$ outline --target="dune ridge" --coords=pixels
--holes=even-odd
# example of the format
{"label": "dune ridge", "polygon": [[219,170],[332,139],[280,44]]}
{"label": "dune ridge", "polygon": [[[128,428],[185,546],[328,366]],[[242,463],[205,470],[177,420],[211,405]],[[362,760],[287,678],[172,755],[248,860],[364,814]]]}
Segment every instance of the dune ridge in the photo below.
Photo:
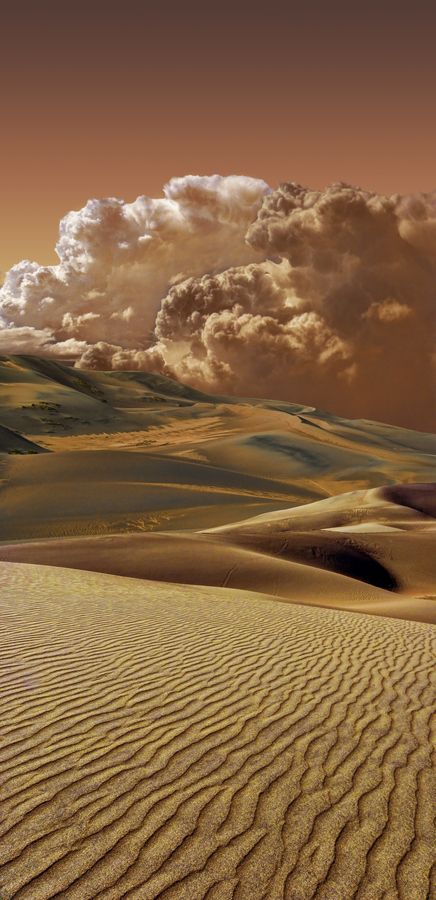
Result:
{"label": "dune ridge", "polygon": [[378,896],[423,899],[430,895],[432,854],[431,787],[431,713],[434,700],[434,630],[423,624],[273,602],[270,598],[226,589],[174,586],[106,575],[12,563],[0,563],[2,660],[1,737],[0,893],[21,900],[109,898],[241,900],[310,900],[373,900]]}

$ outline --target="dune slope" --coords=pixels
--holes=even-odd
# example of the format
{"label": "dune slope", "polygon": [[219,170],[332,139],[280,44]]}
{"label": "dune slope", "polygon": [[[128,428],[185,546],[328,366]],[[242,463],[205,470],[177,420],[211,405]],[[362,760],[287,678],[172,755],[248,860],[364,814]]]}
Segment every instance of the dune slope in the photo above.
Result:
{"label": "dune slope", "polygon": [[400,897],[422,899],[429,896],[432,853],[430,730],[435,674],[430,653],[435,631],[423,624],[276,603],[236,591],[157,584],[92,573],[6,563],[0,564],[2,667],[1,725],[0,890],[2,897],[22,900],[114,898],[210,900],[254,900]]}
{"label": "dune slope", "polygon": [[45,450],[35,443],[26,439],[21,435],[4,426],[0,425],[0,454],[32,454],[45,452]]}
{"label": "dune slope", "polygon": [[288,488],[298,486],[303,502],[358,488],[372,487],[399,482],[436,480],[436,436],[378,423],[358,420],[349,421],[304,405],[206,395],[164,377],[141,372],[83,372],[39,357],[0,357],[0,423],[21,433],[47,449],[56,451],[133,450],[178,459],[186,457],[245,476],[272,479]]}
{"label": "dune slope", "polygon": [[[302,506],[274,511],[203,532],[153,532],[83,536],[67,539],[34,540],[0,544],[0,560],[60,566],[153,580],[245,589],[274,595],[277,599],[436,623],[436,520],[430,512],[435,512],[436,485],[399,485],[392,488],[355,492]],[[31,495],[36,524],[44,513],[33,491]],[[40,476],[42,505],[50,484],[44,487]],[[29,529],[30,514],[27,508],[25,527]],[[6,535],[10,525],[5,520],[2,533]],[[62,521],[60,506],[57,526]],[[399,502],[407,499],[407,507]]]}

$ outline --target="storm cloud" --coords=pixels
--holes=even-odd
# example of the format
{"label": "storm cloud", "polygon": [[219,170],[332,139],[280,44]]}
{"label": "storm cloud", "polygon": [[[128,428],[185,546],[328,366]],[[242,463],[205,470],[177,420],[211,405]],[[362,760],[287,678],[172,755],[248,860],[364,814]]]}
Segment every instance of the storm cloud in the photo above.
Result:
{"label": "storm cloud", "polygon": [[68,215],[62,222],[58,248],[60,266],[43,267],[23,262],[10,271],[0,295],[0,312],[4,326],[2,346],[20,329],[23,341],[35,329],[36,352],[43,352],[47,335],[47,352],[75,358],[78,367],[150,370],[163,373],[203,389],[236,394],[283,399],[320,406],[343,415],[383,420],[431,431],[435,424],[436,240],[436,192],[409,196],[383,196],[339,183],[319,192],[288,182],[272,192],[264,182],[239,176],[231,178],[189,176],[169,182],[162,200],[139,199],[130,205],[117,200],[90,201],[83,210]]}
{"label": "storm cloud", "polygon": [[0,324],[8,331],[11,348],[17,337],[16,328],[35,329],[35,342],[29,332],[29,352],[41,350],[41,331],[49,329],[47,346],[73,340],[93,344],[101,340],[118,342],[125,348],[149,345],[161,300],[172,283],[190,276],[219,271],[231,265],[247,263],[261,256],[245,242],[246,229],[255,217],[264,195],[269,189],[265,182],[243,176],[186,176],[172,179],[165,187],[163,199],[152,199],[142,195],[130,204],[117,199],[90,200],[82,210],[69,212],[61,221],[59,238],[56,249],[60,262],[55,266],[41,266],[34,262],[22,261],[7,273],[0,295]]}

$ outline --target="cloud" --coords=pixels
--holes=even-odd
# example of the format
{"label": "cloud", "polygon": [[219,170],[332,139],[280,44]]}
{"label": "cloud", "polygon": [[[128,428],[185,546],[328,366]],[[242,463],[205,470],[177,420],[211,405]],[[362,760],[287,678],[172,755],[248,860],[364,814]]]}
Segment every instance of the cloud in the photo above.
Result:
{"label": "cloud", "polygon": [[413,315],[413,309],[406,303],[401,303],[392,298],[388,298],[381,302],[375,302],[371,304],[365,313],[363,313],[363,318],[375,318],[382,322],[388,323],[398,321]]}
{"label": "cloud", "polygon": [[171,180],[160,201],[142,197],[130,205],[117,200],[91,201],[81,211],[67,215],[61,224],[58,267],[43,267],[23,262],[10,271],[0,295],[0,313],[11,337],[15,328],[34,329],[38,348],[43,347],[46,334],[49,353],[76,341],[77,365],[85,368],[146,369],[173,376],[203,389],[245,395],[279,398],[323,407],[343,415],[378,419],[432,431],[435,403],[436,193],[387,197],[339,183],[317,192],[289,182],[271,192],[264,182],[242,177],[189,177]]}
{"label": "cloud", "polygon": [[156,199],[140,196],[132,204],[116,199],[90,200],[82,210],[69,212],[61,221],[59,240],[56,247],[60,262],[55,266],[41,266],[34,262],[23,261],[10,270],[0,291],[0,324],[8,328],[35,328],[35,340],[32,344],[30,331],[28,352],[41,350],[40,332],[47,329],[54,341],[61,342],[70,339],[93,344],[101,340],[120,343],[124,347],[147,347],[150,343],[160,302],[171,284],[190,276],[219,271],[233,265],[247,263],[260,257],[258,253],[245,242],[245,232],[255,217],[268,187],[263,181],[242,176],[216,176],[188,176],[173,179],[165,186],[163,199]]}
{"label": "cloud", "polygon": [[55,341],[50,329],[37,329],[28,326],[12,327],[0,328],[0,354],[24,354],[33,353],[54,357],[60,360],[75,361],[86,351],[88,344],[84,341],[78,341],[71,339],[60,342]]}
{"label": "cloud", "polygon": [[170,289],[156,318],[157,344],[150,355],[151,364],[201,388],[210,388],[251,395],[282,398],[323,406],[344,415],[379,419],[433,430],[436,395],[434,360],[436,321],[436,193],[414,197],[385,197],[339,183],[323,191],[312,191],[292,183],[266,195],[256,220],[248,227],[247,240],[267,261],[189,280]]}

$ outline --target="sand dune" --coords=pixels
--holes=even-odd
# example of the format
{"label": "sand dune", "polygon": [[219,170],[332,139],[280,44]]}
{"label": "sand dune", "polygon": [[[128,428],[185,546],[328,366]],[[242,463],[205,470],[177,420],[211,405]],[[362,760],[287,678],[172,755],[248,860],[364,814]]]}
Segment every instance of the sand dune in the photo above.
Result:
{"label": "sand dune", "polygon": [[403,482],[436,480],[436,436],[374,422],[350,421],[303,405],[207,395],[166,378],[141,372],[85,372],[35,357],[0,357],[0,422],[51,450],[74,451],[126,447],[167,456],[192,453],[206,464],[257,477],[273,477],[277,481],[306,487],[309,499],[317,499],[351,489]]}
{"label": "sand dune", "polygon": [[346,420],[297,404],[209,396],[165,378],[138,372],[82,372],[36,357],[0,357],[0,423],[22,435],[16,438],[53,452],[24,460],[4,454],[2,466],[0,541],[156,530],[202,529],[238,521],[258,513],[284,509],[353,490],[399,483],[436,481],[436,437],[376,423]]}
{"label": "sand dune", "polygon": [[29,454],[46,452],[34,442],[28,440],[21,435],[6,427],[0,425],[0,454]]}
{"label": "sand dune", "polygon": [[[327,544],[331,556],[326,555],[327,568],[318,568],[319,558],[313,561],[307,553],[304,564],[291,559],[292,551],[281,555],[279,551],[267,553],[259,549],[227,544],[224,549],[222,543],[203,535],[173,533],[161,533],[83,537],[65,540],[31,541],[0,545],[0,559],[6,561],[44,564],[173,583],[235,588],[270,594],[279,600],[428,622],[436,622],[436,600],[426,589],[434,590],[436,579],[434,557],[434,542],[424,546],[408,542],[399,549],[398,557],[409,580],[407,589],[400,590],[394,574],[368,553],[345,553],[340,542]],[[303,556],[297,544],[294,555]],[[321,538],[319,544],[326,551]]]}
{"label": "sand dune", "polygon": [[165,378],[138,372],[83,372],[36,357],[0,357],[0,900],[131,898],[142,900],[427,900],[431,895],[431,719],[435,680],[431,654],[436,605],[436,437],[367,421],[348,421],[303,405],[205,395]]}
{"label": "sand dune", "polygon": [[158,581],[169,581],[173,583],[235,588],[270,594],[278,599],[311,604],[415,619],[419,621],[432,621],[433,604],[414,599],[413,603],[389,592],[332,571],[321,571],[310,566],[236,546],[226,546],[223,553],[223,544],[201,535],[177,533],[154,533],[141,535],[115,535],[59,540],[21,542],[0,545],[0,559],[4,561],[32,563],[72,568]]}
{"label": "sand dune", "polygon": [[[392,500],[386,498],[385,489],[356,492],[306,505],[253,517],[245,521],[212,529],[204,533],[178,532],[84,536],[71,539],[37,540],[0,544],[0,560],[60,566],[153,580],[244,589],[274,595],[277,599],[428,622],[436,622],[436,519],[414,508],[413,503],[432,508],[436,486],[409,485],[405,494],[398,488],[393,489]],[[403,507],[397,500],[407,496],[409,506]],[[36,507],[36,518],[43,513]]]}
{"label": "sand dune", "polygon": [[306,898],[428,898],[432,852],[430,729],[434,674],[431,662],[432,628],[421,624],[284,604],[234,591],[157,584],[99,574],[5,563],[0,565],[2,656],[0,891],[5,900],[120,898],[192,900]]}
{"label": "sand dune", "polygon": [[436,484],[421,485],[415,484],[348,493],[306,505],[256,516],[242,522],[210,529],[210,534],[234,545],[342,573],[400,593],[428,597],[428,621],[436,621],[435,589],[436,585]]}
{"label": "sand dune", "polygon": [[146,530],[161,527],[206,527],[210,521],[232,521],[263,509],[274,509],[311,496],[304,490],[285,485],[276,480],[247,475],[187,459],[177,460],[136,452],[86,450],[45,454],[24,459],[15,457],[8,459],[3,468],[3,484],[0,497],[3,513],[0,522],[0,540]]}
{"label": "sand dune", "polygon": [[[37,358],[5,357],[0,360],[0,416],[24,430],[15,440],[52,451],[36,455],[2,454],[0,497],[0,559],[56,565],[142,578],[262,591],[282,599],[428,621],[435,621],[436,572],[434,499],[436,475],[436,437],[376,423],[349,421],[296,404],[207,396],[164,378],[143,373],[80,372]],[[428,489],[416,485],[428,478]]]}
{"label": "sand dune", "polygon": [[[375,532],[381,524],[395,529],[421,531],[433,530],[436,526],[436,483],[422,484],[418,483],[405,485],[399,484],[381,488],[349,492],[284,511],[280,510],[250,518],[249,523],[252,532],[257,531],[264,533],[280,527],[284,530],[293,531],[328,529],[335,527],[354,527],[358,524],[364,524],[370,529],[373,524]],[[227,528],[211,529],[210,531],[235,533],[245,529],[248,523],[242,522]]]}

